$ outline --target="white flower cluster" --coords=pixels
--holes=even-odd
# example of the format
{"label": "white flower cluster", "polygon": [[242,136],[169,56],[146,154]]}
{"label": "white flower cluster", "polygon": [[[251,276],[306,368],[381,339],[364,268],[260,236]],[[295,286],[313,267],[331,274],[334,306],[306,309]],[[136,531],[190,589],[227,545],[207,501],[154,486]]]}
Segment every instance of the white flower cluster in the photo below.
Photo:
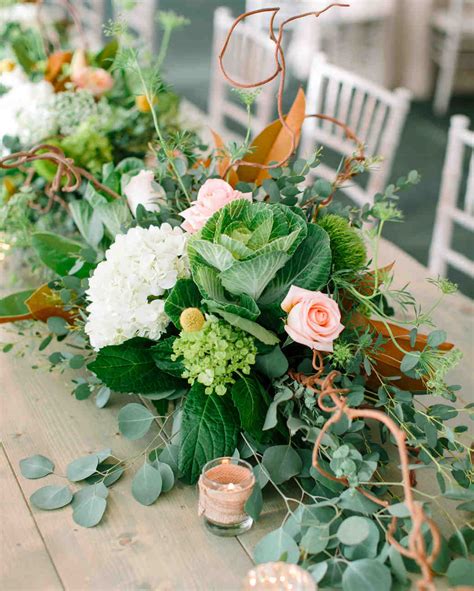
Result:
{"label": "white flower cluster", "polygon": [[63,135],[70,135],[76,132],[80,125],[86,122],[91,122],[96,130],[103,130],[110,127],[112,120],[112,110],[105,100],[96,101],[93,95],[88,90],[81,89],[77,90],[69,90],[57,94],[55,98],[54,109],[56,116],[59,132]]}
{"label": "white flower cluster", "polygon": [[178,279],[189,275],[189,266],[186,254],[186,235],[181,229],[165,223],[159,227],[155,226],[146,229],[138,227],[130,229],[125,235],[118,235],[115,241],[106,253],[106,259],[99,264],[90,280],[87,295],[90,302],[87,308],[89,314],[85,328],[94,349],[98,350],[107,345],[116,345],[134,337],[139,336],[157,340],[166,329],[169,319],[164,310],[164,300],[160,298],[166,291],[174,287]]}
{"label": "white flower cluster", "polygon": [[29,81],[25,75],[16,69],[12,72],[0,75],[0,83],[9,90],[0,96],[0,141],[5,136],[18,137],[22,145],[29,146],[40,142],[56,132],[56,119],[53,106],[55,101],[55,96],[53,86],[46,81],[34,82]]}

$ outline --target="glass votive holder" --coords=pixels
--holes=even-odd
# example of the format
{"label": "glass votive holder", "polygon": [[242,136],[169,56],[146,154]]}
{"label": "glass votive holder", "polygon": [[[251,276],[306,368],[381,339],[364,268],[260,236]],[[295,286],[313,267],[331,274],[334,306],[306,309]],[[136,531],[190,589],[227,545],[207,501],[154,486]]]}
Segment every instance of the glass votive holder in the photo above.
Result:
{"label": "glass votive holder", "polygon": [[203,516],[207,529],[218,536],[234,536],[239,535],[250,529],[254,520],[244,511],[245,503],[251,495],[255,484],[255,477],[251,465],[247,462],[233,457],[223,457],[208,462],[204,467],[198,483],[199,491],[199,515]]}
{"label": "glass votive holder", "polygon": [[294,564],[289,564],[282,562],[270,562],[259,565],[248,572],[243,582],[242,591],[317,591],[317,586],[315,581],[312,577],[309,572]]}

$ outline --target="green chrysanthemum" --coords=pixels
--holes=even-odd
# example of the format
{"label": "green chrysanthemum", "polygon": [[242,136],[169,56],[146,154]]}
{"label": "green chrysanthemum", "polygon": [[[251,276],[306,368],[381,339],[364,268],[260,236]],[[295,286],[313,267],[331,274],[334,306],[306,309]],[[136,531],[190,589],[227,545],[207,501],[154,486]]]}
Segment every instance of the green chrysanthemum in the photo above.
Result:
{"label": "green chrysanthemum", "polygon": [[347,270],[357,271],[363,267],[367,258],[367,254],[364,242],[358,230],[350,226],[346,219],[334,214],[328,214],[318,219],[318,225],[324,229],[329,234],[334,271]]}
{"label": "green chrysanthemum", "polygon": [[171,358],[175,361],[181,357],[185,370],[182,375],[192,385],[197,381],[205,386],[206,394],[224,395],[228,387],[236,382],[234,376],[236,372],[250,374],[251,367],[255,362],[257,351],[254,338],[241,330],[213,316],[209,316],[201,330],[190,332],[182,332],[173,344],[174,354]]}

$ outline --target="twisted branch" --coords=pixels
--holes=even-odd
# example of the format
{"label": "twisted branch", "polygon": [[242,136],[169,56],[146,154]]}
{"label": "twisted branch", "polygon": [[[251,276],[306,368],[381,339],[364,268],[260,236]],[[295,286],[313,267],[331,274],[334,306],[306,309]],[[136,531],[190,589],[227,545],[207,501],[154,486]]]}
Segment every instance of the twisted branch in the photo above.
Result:
{"label": "twisted branch", "polygon": [[[78,190],[84,178],[94,185],[96,189],[105,193],[115,199],[121,199],[120,195],[108,187],[97,180],[91,173],[75,164],[73,159],[66,157],[63,151],[58,147],[48,144],[41,144],[26,151],[21,151],[10,154],[0,159],[0,169],[15,169],[20,168],[25,164],[40,160],[49,161],[57,165],[57,169],[53,181],[48,184],[45,191],[51,201],[56,201],[62,204],[66,203],[56,194],[59,190],[68,193]],[[50,207],[46,206],[48,212]]]}
{"label": "twisted branch", "polygon": [[[310,376],[290,370],[289,375],[296,381],[315,392],[319,408],[323,411],[331,415],[322,428],[315,442],[312,459],[313,466],[325,477],[343,484],[348,485],[346,477],[338,478],[326,471],[319,465],[319,453],[323,437],[330,427],[341,419],[344,415],[351,419],[364,418],[373,419],[385,425],[392,435],[396,443],[400,459],[404,501],[410,513],[412,524],[408,539],[408,548],[403,547],[394,537],[398,518],[393,517],[386,533],[386,540],[395,547],[400,554],[417,562],[421,570],[422,578],[417,584],[419,591],[434,591],[432,566],[438,555],[441,547],[441,537],[437,526],[426,514],[421,503],[414,500],[413,493],[410,483],[410,474],[408,452],[405,433],[384,412],[372,409],[351,408],[347,406],[346,395],[350,390],[335,387],[334,382],[340,373],[336,371],[331,372],[323,378],[324,364],[321,353],[314,351],[313,356],[313,367],[316,373]],[[375,503],[383,507],[389,507],[389,502],[380,499],[366,490],[362,487],[356,487],[359,492]],[[431,552],[427,551],[422,529],[424,524],[428,526],[431,533],[433,542]]]}
{"label": "twisted branch", "polygon": [[[218,57],[220,69],[226,80],[235,87],[248,89],[261,87],[271,82],[280,76],[277,97],[278,120],[291,136],[291,145],[288,154],[278,162],[271,164],[265,164],[254,162],[248,162],[242,159],[228,164],[222,176],[225,178],[230,169],[239,166],[245,166],[263,169],[273,169],[284,165],[295,151],[297,142],[297,133],[287,124],[283,110],[283,96],[287,70],[285,56],[281,45],[285,27],[294,21],[311,16],[318,17],[327,11],[335,7],[349,7],[349,4],[333,3],[321,10],[308,12],[288,18],[279,25],[277,37],[275,33],[274,22],[280,8],[264,8],[246,12],[241,15],[235,20],[226,37],[221,51]],[[260,13],[271,13],[269,28],[269,37],[275,45],[275,71],[265,79],[250,83],[244,83],[234,80],[227,72],[224,66],[223,60],[233,33],[240,22],[246,18]],[[305,118],[311,117],[329,121],[343,129],[348,139],[354,141],[356,148],[355,154],[344,159],[344,163],[333,184],[334,190],[321,204],[323,206],[329,204],[332,199],[337,188],[356,174],[352,163],[365,161],[364,147],[362,143],[345,123],[333,117],[322,114],[307,114]]]}

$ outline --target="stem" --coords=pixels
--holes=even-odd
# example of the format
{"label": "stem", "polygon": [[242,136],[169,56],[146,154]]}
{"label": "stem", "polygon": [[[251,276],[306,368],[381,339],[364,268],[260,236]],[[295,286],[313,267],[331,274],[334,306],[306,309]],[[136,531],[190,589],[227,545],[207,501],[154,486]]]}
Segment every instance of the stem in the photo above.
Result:
{"label": "stem", "polygon": [[163,36],[160,46],[160,50],[158,55],[157,60],[156,66],[158,70],[160,70],[166,57],[171,37],[171,28],[168,27],[164,29]]}

